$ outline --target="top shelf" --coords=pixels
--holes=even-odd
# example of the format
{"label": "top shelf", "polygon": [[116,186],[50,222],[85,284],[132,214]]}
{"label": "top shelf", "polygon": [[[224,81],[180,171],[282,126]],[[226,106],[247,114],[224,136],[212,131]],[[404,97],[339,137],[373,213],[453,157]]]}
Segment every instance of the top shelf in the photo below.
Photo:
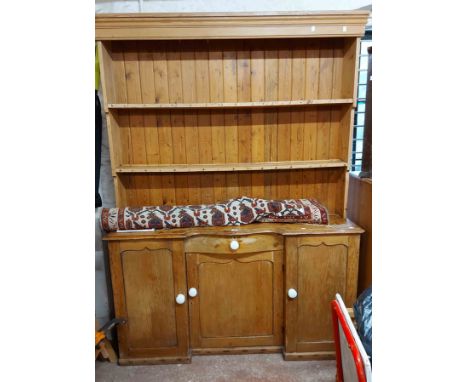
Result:
{"label": "top shelf", "polygon": [[353,104],[353,99],[347,98],[345,99],[326,99],[304,100],[282,101],[267,101],[245,102],[222,102],[200,103],[165,103],[143,104],[108,104],[108,109],[210,109],[233,108],[255,108],[284,107],[299,106],[322,105],[345,104]]}

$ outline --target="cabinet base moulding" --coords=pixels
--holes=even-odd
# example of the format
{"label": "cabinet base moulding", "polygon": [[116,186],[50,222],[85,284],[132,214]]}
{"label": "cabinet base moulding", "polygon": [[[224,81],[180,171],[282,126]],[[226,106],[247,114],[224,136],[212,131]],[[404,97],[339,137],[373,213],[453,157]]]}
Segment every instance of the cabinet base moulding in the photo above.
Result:
{"label": "cabinet base moulding", "polygon": [[316,352],[310,353],[312,352],[300,353],[284,353],[283,351],[284,360],[287,361],[293,361],[316,360],[331,360],[336,359],[336,356],[334,351],[329,351],[331,352]]}
{"label": "cabinet base moulding", "polygon": [[192,355],[219,355],[228,354],[232,355],[247,354],[264,354],[281,353],[283,348],[280,346],[267,346],[263,347],[244,347],[222,348],[196,348],[192,349]]}
{"label": "cabinet base moulding", "polygon": [[120,358],[118,362],[120,366],[147,365],[152,365],[175,364],[187,364],[191,363],[191,355],[186,357],[163,357],[157,358],[159,357],[145,358]]}

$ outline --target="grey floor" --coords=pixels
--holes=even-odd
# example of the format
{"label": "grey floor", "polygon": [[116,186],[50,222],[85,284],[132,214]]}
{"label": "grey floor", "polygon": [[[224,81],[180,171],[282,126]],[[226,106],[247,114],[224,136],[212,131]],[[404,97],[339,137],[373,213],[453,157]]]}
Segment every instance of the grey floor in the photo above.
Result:
{"label": "grey floor", "polygon": [[253,355],[192,356],[192,364],[174,365],[134,366],[120,366],[106,362],[96,362],[96,382],[121,382],[125,381],[140,382],[163,382],[167,381],[174,382],[223,382],[233,381],[258,382],[262,381],[283,382],[297,382],[301,381],[330,382],[335,382],[335,361],[284,361],[281,354],[260,354]]}

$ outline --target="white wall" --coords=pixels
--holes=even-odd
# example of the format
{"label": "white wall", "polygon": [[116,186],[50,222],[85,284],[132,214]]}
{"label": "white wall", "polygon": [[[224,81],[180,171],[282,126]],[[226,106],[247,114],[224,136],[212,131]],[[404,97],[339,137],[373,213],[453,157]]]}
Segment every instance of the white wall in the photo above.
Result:
{"label": "white wall", "polygon": [[310,11],[333,10],[351,10],[360,8],[371,4],[371,0],[262,0],[144,0],[140,1],[136,0],[95,0],[95,9],[96,13],[117,13],[142,12],[239,12],[244,11],[248,12],[261,11]]}

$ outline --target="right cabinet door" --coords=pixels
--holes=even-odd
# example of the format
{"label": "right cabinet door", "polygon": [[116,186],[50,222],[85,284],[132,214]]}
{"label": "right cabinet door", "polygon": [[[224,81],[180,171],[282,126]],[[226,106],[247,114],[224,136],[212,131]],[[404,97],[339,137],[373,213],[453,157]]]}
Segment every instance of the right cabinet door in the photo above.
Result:
{"label": "right cabinet door", "polygon": [[351,306],[356,297],[359,242],[359,235],[333,235],[328,236],[312,236],[290,237],[286,239],[285,311],[285,359],[298,359],[335,358],[333,332],[330,304],[336,293],[340,293],[347,306]]}

